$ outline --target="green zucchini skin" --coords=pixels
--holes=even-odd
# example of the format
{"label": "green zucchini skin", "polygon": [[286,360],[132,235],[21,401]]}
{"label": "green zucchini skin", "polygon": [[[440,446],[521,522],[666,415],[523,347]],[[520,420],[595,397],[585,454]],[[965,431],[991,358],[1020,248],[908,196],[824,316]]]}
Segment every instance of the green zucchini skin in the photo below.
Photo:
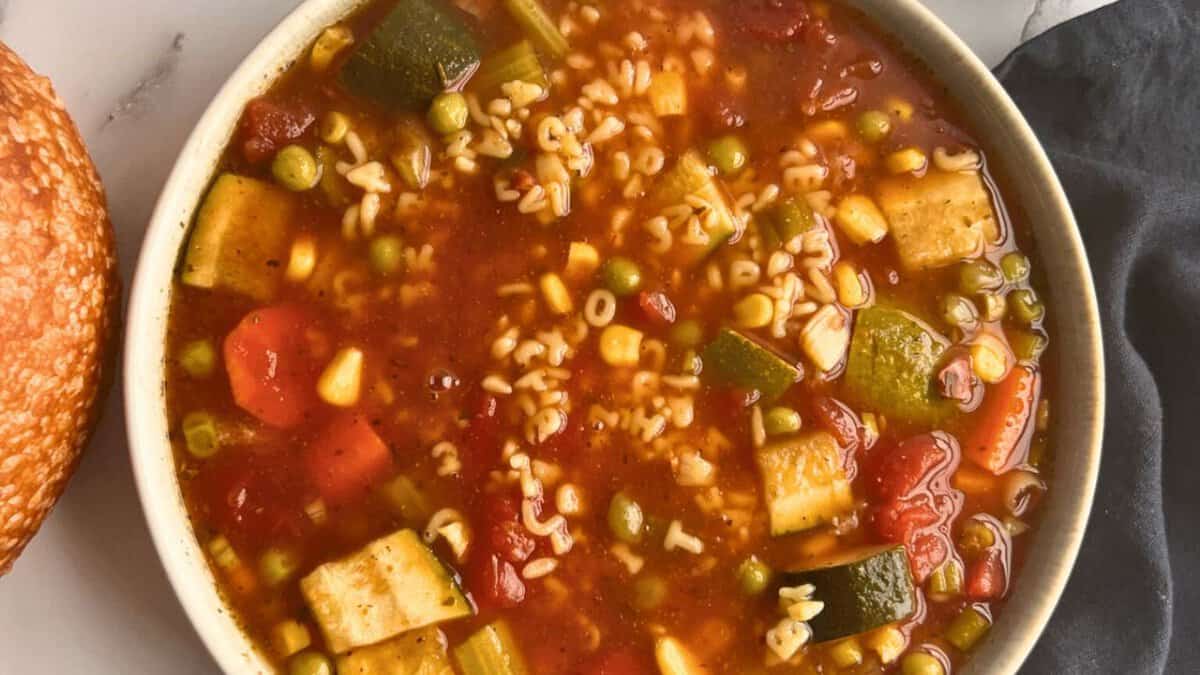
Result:
{"label": "green zucchini skin", "polygon": [[922,424],[935,424],[956,410],[952,402],[941,398],[934,389],[937,369],[949,341],[929,326],[909,313],[891,307],[875,306],[858,312],[850,347],[844,385],[851,399],[890,418]]}
{"label": "green zucchini skin", "polygon": [[811,583],[815,588],[814,599],[824,602],[823,610],[809,621],[814,642],[830,641],[866,632],[911,616],[916,609],[915,589],[904,546],[880,546],[844,553],[816,567],[782,574],[780,580],[784,587]]}
{"label": "green zucchini skin", "polygon": [[801,379],[800,370],[757,342],[731,329],[724,329],[703,351],[701,355],[704,366],[704,377],[715,384],[735,386],[759,391],[765,404],[777,399],[795,383]]}
{"label": "green zucchini skin", "polygon": [[351,93],[377,101],[390,108],[424,112],[434,97],[443,90],[460,88],[479,66],[480,50],[468,27],[437,0],[400,0],[365,42],[360,45],[348,59],[340,74],[341,81]]}

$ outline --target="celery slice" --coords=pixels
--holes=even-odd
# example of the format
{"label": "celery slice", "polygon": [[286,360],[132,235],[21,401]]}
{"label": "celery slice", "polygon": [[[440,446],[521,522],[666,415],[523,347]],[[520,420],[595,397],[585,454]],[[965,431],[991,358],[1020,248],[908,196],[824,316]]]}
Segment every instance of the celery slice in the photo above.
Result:
{"label": "celery slice", "polygon": [[554,59],[559,59],[566,55],[569,48],[567,42],[538,0],[504,0],[505,7],[534,44],[548,56]]}

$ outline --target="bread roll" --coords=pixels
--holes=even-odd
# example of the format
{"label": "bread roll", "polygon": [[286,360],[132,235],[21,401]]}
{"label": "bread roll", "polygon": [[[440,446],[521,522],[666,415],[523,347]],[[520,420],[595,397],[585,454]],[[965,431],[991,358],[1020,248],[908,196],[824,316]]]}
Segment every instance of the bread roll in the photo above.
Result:
{"label": "bread roll", "polygon": [[103,387],[105,357],[112,340],[119,291],[113,238],[102,185],[76,128],[48,80],[35,74],[14,52],[0,42],[0,575],[8,570],[63,491],[94,424],[97,399]]}

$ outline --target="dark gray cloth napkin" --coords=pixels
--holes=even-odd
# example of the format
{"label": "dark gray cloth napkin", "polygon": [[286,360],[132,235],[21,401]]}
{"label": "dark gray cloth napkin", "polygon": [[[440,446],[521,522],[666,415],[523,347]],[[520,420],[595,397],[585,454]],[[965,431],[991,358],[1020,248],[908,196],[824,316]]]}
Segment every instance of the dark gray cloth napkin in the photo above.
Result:
{"label": "dark gray cloth napkin", "polygon": [[1045,145],[1064,184],[1082,231],[1098,290],[1106,354],[1108,400],[1102,466],[1096,503],[1078,563],[1052,621],[1024,668],[1027,673],[1200,673],[1200,314],[1200,0],[1124,0],[1052,30],[1017,50],[996,71]]}

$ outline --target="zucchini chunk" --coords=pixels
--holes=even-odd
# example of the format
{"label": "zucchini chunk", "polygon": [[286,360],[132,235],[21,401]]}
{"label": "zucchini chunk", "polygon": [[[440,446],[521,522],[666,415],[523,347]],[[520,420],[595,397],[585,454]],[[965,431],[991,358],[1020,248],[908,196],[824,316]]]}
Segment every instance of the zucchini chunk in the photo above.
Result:
{"label": "zucchini chunk", "polygon": [[824,602],[823,610],[809,621],[814,642],[825,642],[863,633],[907,618],[917,609],[914,586],[904,546],[887,545],[840,553],[812,567],[780,575],[783,587],[811,584],[815,587],[814,599]]}
{"label": "zucchini chunk", "polygon": [[289,194],[268,183],[225,172],[216,179],[199,209],[183,260],[181,280],[186,285],[207,289],[220,288],[248,296],[259,301],[269,301],[276,294],[282,274],[282,262],[287,259],[293,201]]}
{"label": "zucchini chunk", "polygon": [[910,176],[886,179],[879,184],[878,202],[888,221],[902,265],[912,271],[943,267],[981,254],[987,244],[995,242],[999,235],[999,228],[988,191],[977,173],[950,173],[933,171],[920,178]]}
{"label": "zucchini chunk", "polygon": [[354,50],[340,73],[341,82],[354,94],[372,99],[392,108],[424,112],[434,97],[443,90],[460,88],[478,67],[480,59],[479,49],[467,26],[455,15],[433,0],[400,0],[365,42]]}
{"label": "zucchini chunk", "polygon": [[456,577],[437,558],[412,530],[404,529],[369,543],[357,552],[342,559],[321,565],[300,581],[301,590],[332,651],[338,653],[385,640],[403,632],[474,614],[474,609],[461,590]]}
{"label": "zucchini chunk", "polygon": [[470,89],[484,96],[493,96],[500,91],[501,86],[509,82],[520,81],[541,86],[545,91],[549,86],[544,69],[532,44],[527,40],[521,40],[510,47],[487,56],[483,61],[478,71],[470,82]]}
{"label": "zucchini chunk", "polygon": [[845,376],[845,384],[849,397],[865,407],[897,419],[918,423],[935,423],[955,410],[953,402],[940,398],[934,388],[939,359],[947,346],[947,340],[922,321],[901,310],[880,306],[875,306],[858,311]]}
{"label": "zucchini chunk", "polygon": [[705,347],[701,355],[704,366],[703,374],[706,379],[715,384],[735,386],[759,391],[765,403],[774,401],[801,378],[801,372],[796,366],[786,361],[765,346],[731,329],[723,329],[713,341]]}
{"label": "zucchini chunk", "polygon": [[455,675],[447,653],[446,638],[437,628],[427,627],[422,629],[410,631],[380,643],[352,650],[337,659],[337,675]]}
{"label": "zucchini chunk", "polygon": [[519,648],[505,620],[497,620],[471,635],[468,639],[453,650],[455,660],[464,675],[526,675],[529,671]]}
{"label": "zucchini chunk", "polygon": [[738,228],[724,191],[698,152],[690,150],[683,154],[672,168],[662,176],[653,195],[653,201],[660,209],[684,204],[690,196],[703,202],[712,210],[711,216],[700,218],[700,232],[691,233],[683,229],[675,233],[672,254],[677,254],[681,264],[688,265],[700,262],[736,233]]}
{"label": "zucchini chunk", "polygon": [[756,461],[761,471],[772,537],[803,531],[830,522],[835,517],[852,509],[853,501],[850,484],[845,473],[837,442],[831,434],[821,431],[805,433],[770,444],[756,452]]}

